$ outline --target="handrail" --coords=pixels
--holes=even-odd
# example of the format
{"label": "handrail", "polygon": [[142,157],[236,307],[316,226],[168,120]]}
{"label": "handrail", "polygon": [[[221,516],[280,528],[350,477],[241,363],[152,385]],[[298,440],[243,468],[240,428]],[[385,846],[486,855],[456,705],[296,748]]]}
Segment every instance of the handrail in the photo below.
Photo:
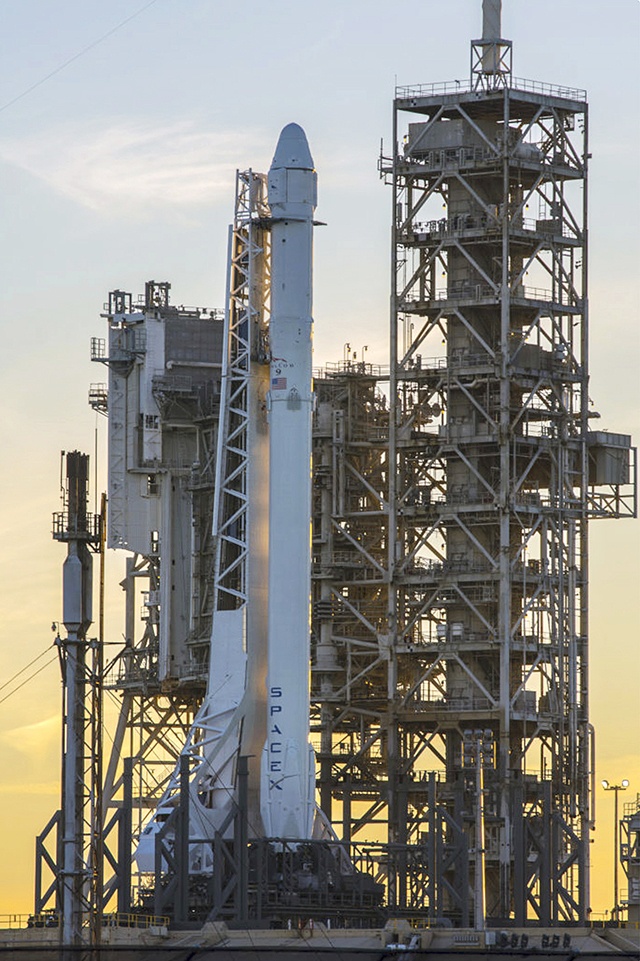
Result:
{"label": "handrail", "polygon": [[[420,97],[429,97],[443,94],[448,95],[453,94],[474,92],[476,88],[471,80],[463,81],[454,80],[443,82],[402,86],[396,86],[395,93],[396,99],[408,99]],[[579,88],[575,88],[522,78],[507,76],[504,84],[510,89],[515,91],[532,92],[584,102],[587,98],[586,90]]]}
{"label": "handrail", "polygon": [[[413,223],[400,233],[405,242],[415,240],[419,242],[434,238],[453,237],[463,234],[467,231],[502,231],[502,225],[497,217],[490,220],[486,214],[475,216],[468,214],[459,214],[454,217]],[[547,237],[558,236],[571,239],[580,239],[576,233],[571,231],[561,220],[548,220],[520,217],[511,221],[509,227],[510,231],[521,231]]]}
{"label": "handrail", "polygon": [[170,916],[164,916],[146,915],[130,913],[116,912],[103,915],[101,920],[103,926],[108,926],[138,928],[148,929],[152,927],[168,927],[170,923]]}
{"label": "handrail", "polygon": [[[427,295],[427,300],[433,300],[441,302],[455,300],[477,300],[488,299],[498,301],[501,295],[500,289],[496,286],[481,283],[463,285],[459,287],[442,288],[435,290],[432,295]],[[518,285],[511,293],[511,298],[539,301],[570,307],[579,307],[579,301],[577,297],[569,296],[566,290],[555,293],[551,290],[523,285]],[[418,296],[410,294],[404,298],[404,303],[409,304],[422,302]]]}
{"label": "handrail", "polygon": [[[11,930],[41,928],[58,928],[60,924],[60,914],[54,910],[37,913],[24,913],[0,914],[0,930]],[[129,913],[116,912],[102,915],[101,920],[102,926],[124,927],[148,929],[154,927],[168,927],[170,923],[170,917]]]}

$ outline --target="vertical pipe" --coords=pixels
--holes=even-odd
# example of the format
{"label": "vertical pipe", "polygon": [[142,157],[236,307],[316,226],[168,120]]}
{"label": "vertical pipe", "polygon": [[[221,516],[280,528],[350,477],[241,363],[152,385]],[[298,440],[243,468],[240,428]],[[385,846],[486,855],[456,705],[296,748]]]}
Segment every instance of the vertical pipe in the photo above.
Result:
{"label": "vertical pipe", "polygon": [[476,742],[476,804],[475,877],[474,921],[476,931],[483,931],[485,927],[485,837],[484,814],[484,771],[482,742],[479,738]]}
{"label": "vertical pipe", "polygon": [[[92,836],[91,865],[93,890],[91,900],[91,940],[93,945],[99,945],[101,940],[104,878],[103,803],[103,699],[104,641],[105,579],[106,515],[106,493],[101,494],[98,535],[99,539],[99,599],[97,644],[93,648],[91,704],[92,746],[91,783],[91,830]],[[96,475],[96,497],[97,495],[97,473]]]}
{"label": "vertical pipe", "polygon": [[500,656],[499,704],[500,708],[500,734],[498,744],[498,759],[500,834],[500,910],[503,917],[508,917],[510,912],[511,823],[510,814],[511,699],[510,680],[511,636],[511,589],[510,547],[511,531],[510,423],[510,293],[509,270],[510,244],[509,179],[509,150],[508,135],[510,116],[509,90],[504,88],[502,161],[503,169],[502,209],[501,213],[502,249],[500,308],[501,314],[500,353],[500,415],[499,438],[500,476],[500,499],[499,612],[498,617]]}
{"label": "vertical pipe", "polygon": [[343,828],[342,836],[345,843],[351,844],[351,822],[352,818],[351,797],[352,786],[350,775],[343,780],[343,799],[342,806]]}
{"label": "vertical pipe", "polygon": [[482,38],[486,41],[496,41],[501,39],[501,9],[502,5],[501,0],[483,0],[483,33]]}
{"label": "vertical pipe", "polygon": [[526,850],[524,832],[525,828],[524,809],[524,795],[523,782],[519,781],[513,788],[512,794],[513,798],[513,860],[514,921],[516,926],[522,926],[526,923],[527,909],[526,882],[525,864],[527,866]]}
{"label": "vertical pipe", "polygon": [[122,791],[123,789],[122,803],[119,815],[118,834],[118,866],[119,872],[117,896],[117,909],[119,913],[129,914],[131,905],[131,852],[132,832],[133,758],[127,757],[123,761]]}
{"label": "vertical pipe", "polygon": [[437,857],[439,836],[436,806],[436,772],[430,771],[428,775],[428,799],[427,804],[429,832],[428,830],[428,839],[427,870],[428,875],[427,886],[427,894],[430,918],[438,917],[441,913],[438,879],[439,875],[439,866]]}
{"label": "vertical pipe", "polygon": [[77,739],[75,733],[76,702],[79,671],[77,634],[70,631],[64,643],[65,653],[65,732],[63,776],[62,832],[62,919],[61,932],[63,945],[68,946],[79,943],[81,924],[79,913],[77,876],[78,864],[78,827],[79,819],[77,785],[81,769],[79,760]]}
{"label": "vertical pipe", "polygon": [[[334,691],[334,672],[337,667],[336,649],[332,638],[333,620],[331,616],[332,606],[331,581],[325,577],[320,582],[320,604],[316,609],[316,615],[319,626],[316,650],[316,668],[319,675],[320,693],[323,698]],[[320,797],[320,806],[327,819],[332,820],[333,785],[332,760],[334,741],[333,732],[334,720],[332,706],[324,702],[321,707],[320,724],[321,728]],[[335,483],[328,482],[322,485],[320,495],[321,500],[320,531],[321,548],[321,569],[326,570],[331,568],[333,553],[333,543],[332,514],[336,513],[332,508],[332,500],[337,492]],[[327,450],[327,446],[324,442],[315,453],[316,462],[328,470],[332,469],[331,457]],[[321,668],[327,669],[327,673],[322,673]],[[331,422],[335,427],[335,417]]]}
{"label": "vertical pipe", "polygon": [[552,802],[552,783],[548,781],[543,781],[542,816],[542,835],[538,846],[539,861],[540,893],[539,898],[540,912],[539,921],[541,925],[550,925],[554,919],[552,912],[552,905],[555,892],[553,877],[555,873],[555,862],[554,833],[552,826],[553,807]]}
{"label": "vertical pipe", "polygon": [[[582,475],[580,537],[579,575],[580,591],[581,712],[586,736],[589,729],[594,732],[589,723],[589,552],[588,521],[586,508],[588,489],[588,456],[587,439],[589,427],[588,383],[589,379],[589,312],[588,289],[589,267],[588,207],[589,125],[588,108],[585,104],[583,146],[583,208],[582,291],[581,360],[582,372],[581,393]],[[589,790],[589,779],[585,770],[580,789],[583,793],[581,838],[583,871],[581,890],[583,895],[581,901],[582,920],[587,920],[590,904],[590,831],[595,821],[595,792]],[[592,778],[595,779],[595,759],[592,765]],[[585,767],[587,763],[587,749],[583,753]],[[592,748],[595,754],[595,738]],[[590,799],[594,809],[590,811]]]}
{"label": "vertical pipe", "polygon": [[566,564],[567,602],[567,634],[568,661],[567,665],[568,681],[567,700],[568,698],[569,774],[571,790],[570,818],[577,818],[582,784],[578,773],[579,747],[580,736],[585,733],[579,726],[578,707],[578,643],[576,635],[576,605],[577,601],[576,586],[576,522],[571,517],[567,521]]}
{"label": "vertical pipe", "polygon": [[[88,456],[75,451],[66,455],[66,517],[57,536],[67,542],[67,557],[63,566],[63,620],[67,635],[62,644],[64,666],[63,683],[64,696],[63,747],[61,893],[62,923],[60,929],[62,944],[67,949],[82,943],[82,927],[86,911],[96,909],[93,901],[96,892],[92,884],[87,885],[85,857],[93,839],[89,834],[85,822],[92,818],[88,797],[91,786],[86,782],[85,763],[93,764],[95,751],[94,736],[85,702],[86,690],[86,633],[91,621],[91,559],[86,542],[96,542],[87,526],[87,494]],[[86,741],[88,731],[91,739],[90,746]]]}
{"label": "vertical pipe", "polygon": [[249,769],[247,756],[241,755],[238,758],[238,811],[236,824],[237,828],[236,841],[236,859],[238,874],[238,892],[237,907],[238,915],[237,920],[246,922],[248,918],[248,883],[249,879],[248,850],[248,785]]}
{"label": "vertical pipe", "polygon": [[396,575],[397,553],[397,466],[398,378],[398,324],[397,285],[397,222],[398,184],[397,161],[398,156],[397,105],[394,97],[392,145],[393,155],[392,180],[391,253],[390,306],[390,355],[388,456],[387,460],[388,508],[387,536],[388,592],[387,629],[391,642],[388,666],[387,693],[390,708],[387,729],[388,780],[387,784],[388,804],[388,842],[395,841],[397,831],[395,798],[393,781],[397,773],[398,747],[396,740],[396,721],[392,708],[395,698],[397,659],[395,652],[397,641],[397,592]]}
{"label": "vertical pipe", "polygon": [[617,840],[618,828],[619,806],[619,786],[614,786],[614,820],[613,843],[614,877],[614,904],[612,914],[612,919],[618,921],[618,849]]}
{"label": "vertical pipe", "polygon": [[180,923],[188,921],[189,900],[189,756],[185,751],[180,758],[180,796],[178,814],[178,821],[175,838],[175,852],[177,864],[177,881],[174,911],[175,920]]}

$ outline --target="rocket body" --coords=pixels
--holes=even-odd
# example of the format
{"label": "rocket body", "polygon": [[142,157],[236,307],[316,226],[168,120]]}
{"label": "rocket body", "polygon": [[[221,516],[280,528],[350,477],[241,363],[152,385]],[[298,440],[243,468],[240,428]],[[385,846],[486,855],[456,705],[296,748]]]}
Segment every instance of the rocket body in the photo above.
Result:
{"label": "rocket body", "polygon": [[[190,837],[208,840],[219,830],[231,831],[229,818],[236,795],[238,756],[250,759],[247,789],[248,821],[255,836],[297,839],[312,838],[316,821],[314,753],[309,741],[310,681],[311,465],[312,425],[312,237],[317,188],[313,163],[304,131],[294,123],[282,130],[266,183],[271,217],[271,309],[268,334],[269,360],[258,350],[252,325],[229,311],[224,350],[223,389],[226,404],[245,396],[247,424],[244,440],[231,442],[248,453],[238,482],[237,451],[232,451],[230,490],[246,493],[246,511],[240,523],[246,549],[242,561],[247,595],[239,605],[214,609],[208,690],[184,749],[193,762],[190,789]],[[135,857],[140,871],[155,871],[157,834],[179,801],[179,768],[139,842]],[[237,322],[232,341],[250,358],[244,391],[240,391],[231,370],[232,323]],[[211,844],[190,844],[190,873],[210,873],[213,865]],[[216,482],[222,499],[226,480],[224,451],[229,424],[221,419]],[[222,528],[239,511],[242,498],[235,493],[230,507],[214,510],[214,533],[220,540]],[[264,292],[250,282],[251,296],[262,297]],[[262,303],[250,305],[258,316]]]}
{"label": "rocket body", "polygon": [[315,812],[315,782],[314,755],[309,743],[310,597],[311,535],[312,342],[312,247],[313,217],[317,199],[317,180],[304,130],[291,123],[281,133],[268,176],[268,198],[272,216],[271,251],[270,386],[267,405],[269,420],[269,545],[268,616],[267,737],[262,759],[261,811],[266,834],[272,837],[304,838],[312,835]]}

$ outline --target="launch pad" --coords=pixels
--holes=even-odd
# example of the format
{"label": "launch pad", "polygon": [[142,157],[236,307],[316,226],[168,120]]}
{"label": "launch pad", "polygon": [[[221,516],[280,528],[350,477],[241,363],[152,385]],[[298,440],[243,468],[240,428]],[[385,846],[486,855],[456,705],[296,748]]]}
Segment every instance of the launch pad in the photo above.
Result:
{"label": "launch pad", "polygon": [[[108,369],[109,383],[92,385],[89,402],[109,420],[109,511],[86,527],[86,476],[68,467],[68,491],[81,524],[67,518],[54,535],[68,543],[74,576],[65,581],[66,744],[63,804],[39,838],[34,931],[55,929],[63,944],[109,954],[109,917],[148,919],[155,951],[175,950],[178,930],[195,951],[296,951],[335,952],[408,952],[561,953],[629,950],[623,933],[589,933],[589,842],[593,827],[594,743],[588,712],[588,524],[592,519],[634,517],[637,512],[635,451],[628,436],[592,429],[588,392],[587,226],[588,114],[585,92],[514,78],[510,43],[500,37],[500,3],[485,1],[483,38],[472,42],[470,82],[396,88],[391,148],[380,156],[380,173],[393,192],[390,364],[378,366],[352,355],[311,375],[312,240],[317,180],[306,137],[295,123],[283,129],[269,173],[238,172],[225,312],[172,305],[169,284],[150,281],[138,302],[127,291],[111,291],[105,313],[109,337],[92,341],[92,360]],[[102,559],[106,545],[126,552],[124,646],[106,667],[90,638],[88,539]],[[103,775],[99,700],[106,689],[119,696],[120,711]],[[625,862],[630,878],[640,863],[634,827]],[[629,916],[640,910],[640,889],[630,885]]]}
{"label": "launch pad", "polygon": [[[146,929],[129,927],[123,915],[106,920],[101,947],[86,950],[79,956],[91,961],[157,961],[160,957],[176,961],[235,961],[248,958],[282,957],[290,961],[330,961],[347,958],[371,961],[404,957],[444,961],[449,958],[502,958],[507,961],[534,956],[541,961],[568,961],[579,956],[589,960],[608,956],[637,958],[640,947],[636,935],[627,929],[597,929],[577,927],[560,934],[556,929],[533,928],[480,932],[469,929],[446,929],[424,925],[409,926],[407,922],[391,920],[383,928],[373,929],[335,927],[324,922],[286,925],[281,929],[259,930],[228,926],[222,922],[204,924],[198,931],[171,931],[161,924]],[[56,961],[60,958],[56,931],[0,932],[0,949],[8,961],[29,957],[31,961]]]}

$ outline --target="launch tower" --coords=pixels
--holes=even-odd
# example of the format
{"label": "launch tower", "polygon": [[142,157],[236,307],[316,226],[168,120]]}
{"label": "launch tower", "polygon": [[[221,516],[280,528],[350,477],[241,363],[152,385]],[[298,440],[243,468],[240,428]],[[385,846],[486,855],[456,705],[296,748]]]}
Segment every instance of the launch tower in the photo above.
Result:
{"label": "launch tower", "polygon": [[314,669],[322,803],[350,840],[387,830],[389,897],[400,909],[419,908],[465,925],[488,918],[549,923],[585,921],[589,907],[588,864],[594,746],[588,711],[588,520],[635,515],[635,455],[629,437],[594,428],[588,392],[587,213],[588,119],[585,92],[513,77],[510,42],[500,38],[500,2],[485,2],[483,39],[471,42],[471,81],[396,88],[391,155],[379,165],[393,198],[391,350],[389,384],[374,367],[350,362],[325,372],[317,387]]}
{"label": "launch tower", "polygon": [[[122,700],[102,790],[104,873],[100,906],[130,910],[133,850],[145,885],[135,904],[183,923],[189,919],[284,924],[293,915],[374,924],[388,917],[439,919],[464,927],[585,922],[589,911],[589,837],[593,824],[594,743],[588,708],[588,521],[636,515],[636,464],[630,437],[597,429],[588,391],[587,210],[588,118],[585,92],[513,77],[511,43],[501,37],[500,0],[484,0],[483,38],[472,42],[470,81],[396,88],[391,151],[379,164],[392,195],[390,366],[378,367],[352,356],[317,373],[310,397],[310,251],[315,175],[302,130],[292,124],[268,176],[250,171],[237,175],[225,321],[215,312],[169,306],[169,284],[149,283],[141,304],[114,290],[108,304],[109,341],[94,340],[92,357],[109,368],[109,389],[94,384],[91,403],[109,415],[109,546],[127,550],[125,644],[100,680]],[[307,760],[308,596],[308,423],[313,408],[311,719],[319,812],[313,810],[313,756]],[[275,814],[257,798],[263,784],[293,797]],[[144,629],[138,638],[135,610],[143,601]],[[298,478],[291,490],[278,482],[283,473]],[[208,812],[194,836],[195,811]],[[53,897],[51,885],[39,900],[38,911]]]}

